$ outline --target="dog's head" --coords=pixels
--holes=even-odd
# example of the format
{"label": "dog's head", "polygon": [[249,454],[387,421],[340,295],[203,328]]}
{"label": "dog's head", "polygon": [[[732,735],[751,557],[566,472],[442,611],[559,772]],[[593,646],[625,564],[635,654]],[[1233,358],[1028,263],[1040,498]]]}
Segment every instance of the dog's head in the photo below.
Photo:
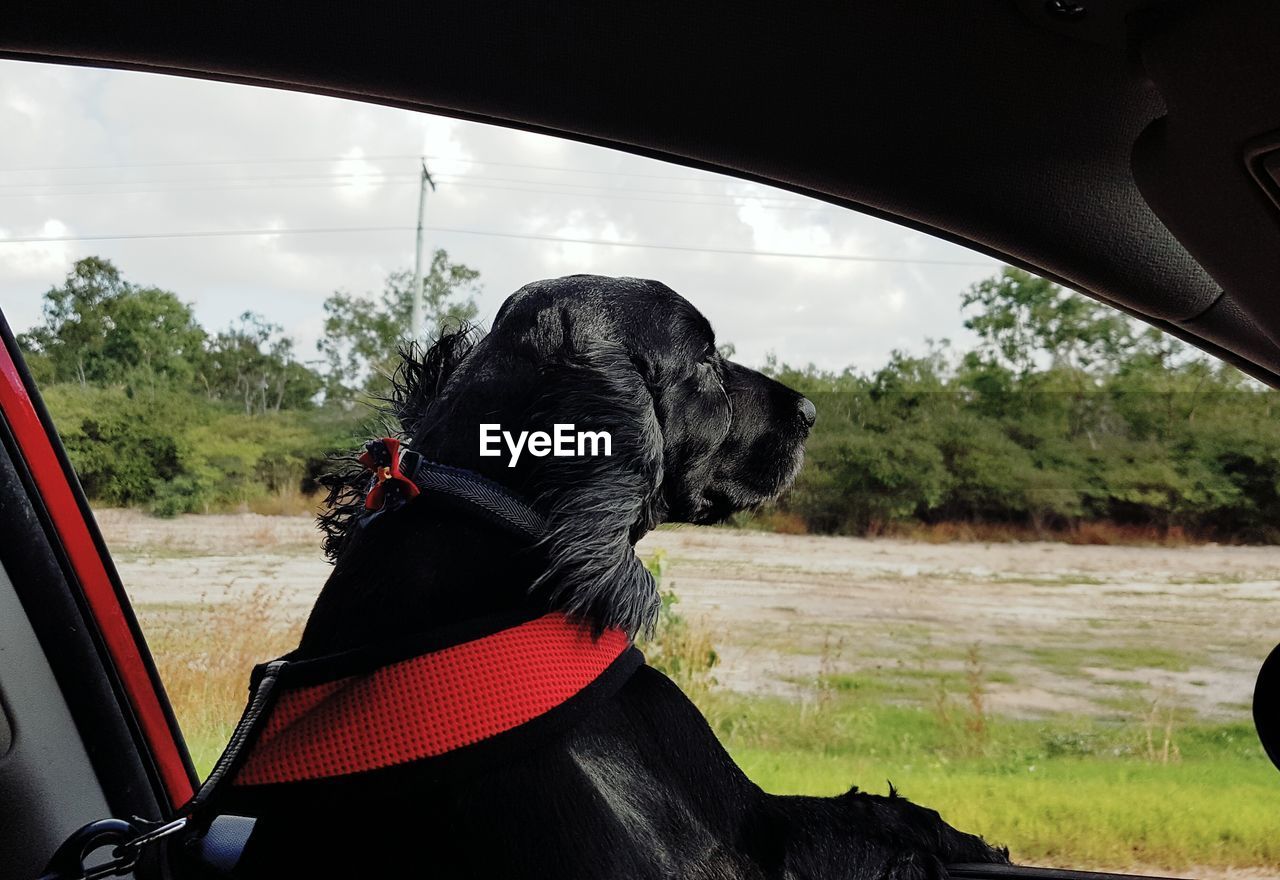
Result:
{"label": "dog's head", "polygon": [[[621,626],[634,633],[652,624],[659,602],[651,578],[634,560],[633,543],[660,522],[713,523],[776,498],[794,480],[815,415],[812,403],[778,382],[720,356],[710,324],[689,302],[658,281],[573,276],[531,284],[514,293],[500,309],[488,334],[480,338],[461,332],[444,336],[422,357],[405,360],[395,412],[411,445],[433,460],[477,471],[519,493],[547,516],[551,528],[543,544],[550,564],[535,588],[546,591],[554,606],[588,617],[598,626]],[[608,456],[600,440],[569,456],[537,455],[526,443],[515,463],[507,442],[489,443],[489,455],[481,455],[481,425],[498,425],[517,442],[522,431],[554,433],[556,425],[573,426],[572,432],[609,433]]]}

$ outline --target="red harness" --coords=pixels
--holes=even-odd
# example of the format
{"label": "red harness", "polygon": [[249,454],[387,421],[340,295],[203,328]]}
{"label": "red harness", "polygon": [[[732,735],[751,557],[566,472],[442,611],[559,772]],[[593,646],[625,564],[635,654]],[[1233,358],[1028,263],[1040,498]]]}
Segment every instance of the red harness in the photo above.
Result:
{"label": "red harness", "polygon": [[629,648],[629,639],[621,630],[607,630],[596,639],[587,627],[557,612],[491,634],[380,666],[372,671],[290,688],[283,680],[272,707],[260,720],[255,741],[233,777],[233,786],[246,786],[315,780],[354,774],[444,755],[518,728],[566,703],[598,679]]}
{"label": "red harness", "polygon": [[555,611],[530,620],[492,618],[467,624],[471,630],[429,634],[395,646],[376,646],[318,659],[273,661],[255,668],[249,703],[225,751],[195,796],[179,812],[184,817],[208,819],[222,811],[255,816],[259,808],[283,801],[297,805],[299,784],[310,793],[306,798],[341,797],[349,784],[377,784],[383,773],[411,766],[436,775],[476,767],[534,746],[570,727],[584,712],[612,696],[644,661],[623,631],[611,628],[597,635],[587,625]]}

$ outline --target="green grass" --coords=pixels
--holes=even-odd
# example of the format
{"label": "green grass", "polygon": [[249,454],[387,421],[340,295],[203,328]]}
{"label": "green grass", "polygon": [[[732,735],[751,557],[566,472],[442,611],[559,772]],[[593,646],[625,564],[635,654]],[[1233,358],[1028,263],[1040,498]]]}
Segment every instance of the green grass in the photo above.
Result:
{"label": "green grass", "polygon": [[[790,676],[783,679],[795,684],[815,686],[843,694],[881,697],[886,703],[919,703],[933,700],[941,688],[950,693],[963,692],[967,686],[965,670],[885,666],[853,673],[833,673],[820,676],[817,680],[799,676]],[[1017,677],[1005,670],[984,671],[983,679],[985,683],[1013,684]]]}
{"label": "green grass", "polygon": [[1075,716],[1033,722],[988,716],[984,732],[976,734],[959,698],[947,710],[884,706],[868,700],[869,691],[832,691],[824,706],[716,693],[703,700],[704,708],[725,745],[750,777],[766,790],[781,794],[833,795],[855,786],[884,793],[889,779],[906,796],[940,811],[950,823],[1008,847],[1016,860],[1081,867],[1154,867],[1173,870],[1189,866],[1268,866],[1280,863],[1280,836],[1275,833],[1280,812],[1280,776],[1266,759],[1248,724],[1183,723],[1172,729],[1172,760],[1162,763],[1163,724],[1148,732],[1141,718],[1109,724]]}
{"label": "green grass", "polygon": [[186,744],[199,778],[205,779],[224,750],[235,727],[234,721],[233,722],[210,723],[206,726],[183,731]]}
{"label": "green grass", "polygon": [[1188,651],[1146,646],[1124,646],[1120,647],[1046,647],[1034,648],[1030,652],[1033,662],[1045,669],[1065,673],[1075,673],[1082,667],[1099,667],[1124,671],[1140,669],[1157,669],[1178,672],[1186,672],[1197,658],[1188,656]]}
{"label": "green grass", "polygon": [[837,794],[855,783],[866,790],[885,793],[888,779],[907,797],[938,810],[952,824],[1010,848],[1014,860],[1069,866],[1122,868],[1148,864],[1173,870],[1192,865],[1233,866],[1272,866],[1280,862],[1280,835],[1276,834],[1280,805],[1280,778],[1267,762],[1237,758],[1201,759],[1168,765],[1090,758],[1048,758],[1018,766],[1004,760],[872,760],[857,755],[808,750],[767,750],[738,746],[730,752],[753,780],[769,791],[782,794]]}

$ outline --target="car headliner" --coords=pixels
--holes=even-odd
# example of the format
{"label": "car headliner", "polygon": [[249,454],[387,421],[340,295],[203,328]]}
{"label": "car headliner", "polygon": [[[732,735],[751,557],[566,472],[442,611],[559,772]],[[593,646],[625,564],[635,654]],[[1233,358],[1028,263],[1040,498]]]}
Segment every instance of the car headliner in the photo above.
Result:
{"label": "car headliner", "polygon": [[[362,3],[154,3],[129,0],[93,4],[16,0],[0,22],[0,57],[141,69],[329,94],[543,132],[766,182],[921,229],[1043,274],[1139,316],[1275,384],[1280,384],[1280,315],[1270,291],[1280,272],[1280,230],[1274,209],[1241,158],[1241,143],[1267,130],[1237,131],[1234,124],[1257,125],[1257,95],[1275,92],[1280,5],[1266,0],[1160,3],[1153,0],[911,0],[809,4],[651,2],[603,4],[478,1],[462,4],[368,0]],[[1261,100],[1266,114],[1277,110],[1275,97]]]}

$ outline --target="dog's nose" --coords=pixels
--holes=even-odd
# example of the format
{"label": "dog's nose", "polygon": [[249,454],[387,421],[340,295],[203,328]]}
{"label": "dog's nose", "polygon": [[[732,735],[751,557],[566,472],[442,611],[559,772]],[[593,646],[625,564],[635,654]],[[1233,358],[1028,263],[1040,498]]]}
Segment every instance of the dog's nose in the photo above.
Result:
{"label": "dog's nose", "polygon": [[809,399],[802,397],[799,402],[799,410],[807,426],[812,428],[816,421],[817,412],[815,406]]}

